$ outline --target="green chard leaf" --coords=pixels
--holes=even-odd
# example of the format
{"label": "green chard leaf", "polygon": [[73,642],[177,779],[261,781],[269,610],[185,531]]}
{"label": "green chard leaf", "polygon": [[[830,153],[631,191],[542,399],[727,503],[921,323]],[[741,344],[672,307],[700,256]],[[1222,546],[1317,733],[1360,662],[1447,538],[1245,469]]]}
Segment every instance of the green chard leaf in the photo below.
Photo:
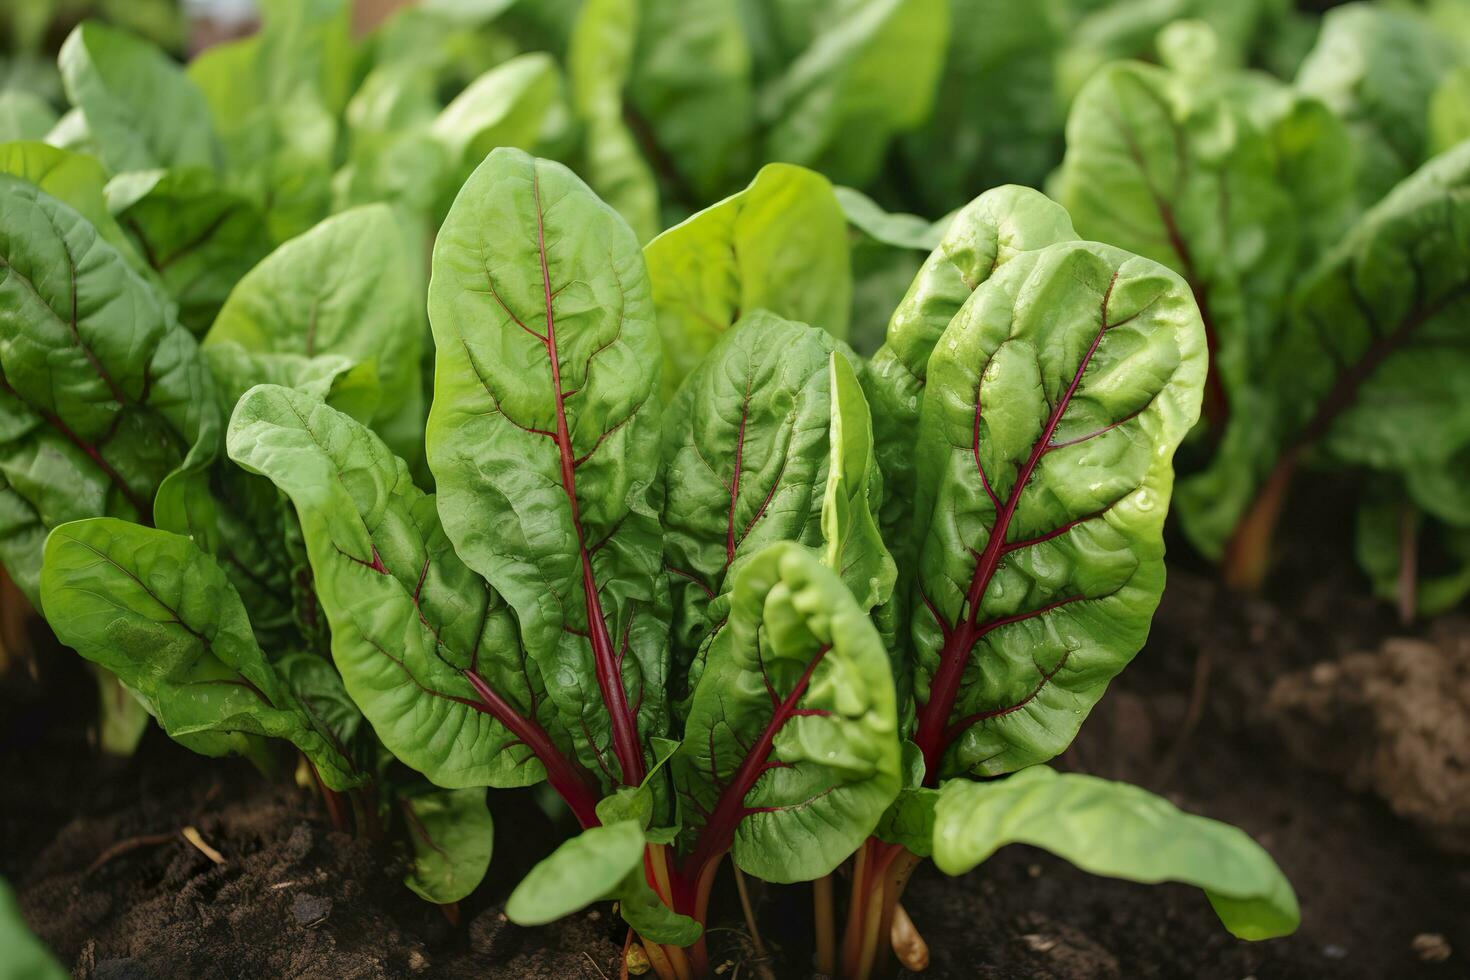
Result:
{"label": "green chard leaf", "polygon": [[107,185],[108,205],[133,245],[179,306],[179,318],[196,336],[205,333],[234,286],[271,248],[265,217],[251,200],[224,187],[213,171],[195,168],[130,172],[114,178]]}
{"label": "green chard leaf", "polygon": [[1303,92],[1318,97],[1347,122],[1357,148],[1360,200],[1367,205],[1380,199],[1427,158],[1429,146],[1429,104],[1436,89],[1458,59],[1451,43],[1414,14],[1373,4],[1353,3],[1326,13],[1317,42],[1299,69],[1295,85]]}
{"label": "green chard leaf", "polygon": [[1211,467],[1181,484],[1182,527],[1195,545],[1209,557],[1220,557],[1235,533],[1234,552],[1255,551],[1245,543],[1259,533],[1267,537],[1294,467],[1307,454],[1336,463],[1403,472],[1443,466],[1470,438],[1470,398],[1460,381],[1470,373],[1470,337],[1465,328],[1470,290],[1470,247],[1463,232],[1470,215],[1464,192],[1470,182],[1470,141],[1432,160],[1368,212],[1298,285],[1292,312],[1272,352],[1267,370],[1254,382],[1259,408],[1231,423]]}
{"label": "green chard leaf", "polygon": [[925,756],[927,780],[964,773],[993,777],[1050,758],[1064,749],[1108,683],[1141,647],[1164,584],[1162,529],[1173,480],[1172,453],[1197,418],[1206,358],[1202,326],[1187,285],[1177,275],[1150,260],[1096,243],[1060,243],[1008,263],[976,290],[947,328],[930,359],[917,446],[917,579],[911,601],[916,695],[920,704],[916,740]]}
{"label": "green chard leaf", "polygon": [[685,208],[728,192],[732,181],[749,172],[754,145],[754,96],[751,79],[751,57],[736,0],[640,0],[636,54],[625,100],[636,124],[647,131],[638,135],[660,173]]}
{"label": "green chard leaf", "polygon": [[842,183],[862,185],[874,176],[894,135],[918,127],[928,116],[945,57],[950,31],[949,0],[829,0],[821,5],[821,28],[791,64],[759,94],[759,114],[767,129],[764,157],[813,167]]}
{"label": "green chard leaf", "polygon": [[736,575],[728,625],[717,634],[687,715],[684,742],[671,763],[684,817],[685,873],[693,881],[730,849],[738,867],[765,880],[782,883],[809,880],[829,873],[855,850],[872,831],[900,788],[900,763],[896,702],[887,652],[871,623],[838,577],[801,545],[781,541],[758,554]]}
{"label": "green chard leaf", "polygon": [[0,145],[0,172],[26,180],[71,207],[84,218],[140,272],[151,273],[109,210],[105,194],[108,177],[102,167],[93,157],[38,142],[15,142]]}
{"label": "green chard leaf", "polygon": [[[331,627],[332,654],[348,691],[388,749],[399,759],[445,788],[525,786],[540,781],[561,758],[543,725],[555,719],[535,662],[526,657],[516,637],[516,625],[504,601],[459,559],[441,527],[434,497],[416,488],[407,469],[370,430],[300,391],[260,385],[238,404],[228,433],[230,456],[243,467],[266,476],[291,500],[300,521],[318,599]],[[584,784],[586,775],[568,768],[568,786]]]}
{"label": "green chard leaf", "polygon": [[723,336],[678,392],[666,413],[663,454],[667,467],[667,491],[663,515],[665,559],[675,604],[675,659],[690,689],[699,681],[706,644],[729,613],[728,591],[738,569],[765,546],[775,541],[795,541],[814,547],[821,542],[821,510],[827,474],[827,440],[831,410],[828,360],[836,343],[821,330],[785,320],[762,310],[748,314]]}
{"label": "green chard leaf", "polygon": [[323,730],[319,730],[255,642],[243,603],[216,562],[185,537],[112,518],[94,518],[62,525],[48,536],[41,580],[41,601],[60,640],[112,672],[141,696],[166,732],[191,748],[206,754],[247,753],[255,736],[287,739],[308,757],[328,787],[345,791],[367,779]]}
{"label": "green chard leaf", "polygon": [[935,808],[933,857],[939,869],[954,876],[967,872],[1007,843],[1022,843],[1046,849],[1087,872],[1144,883],[1177,881],[1203,888],[1225,927],[1239,939],[1260,940],[1291,934],[1301,921],[1298,905],[1290,885],[1268,854],[1241,830],[1213,820],[1181,812],[1169,802],[1135,786],[1037,766],[994,782],[949,781],[941,789]]}
{"label": "green chard leaf", "polygon": [[[1441,615],[1459,605],[1470,593],[1470,528],[1448,524],[1420,507],[1405,489],[1386,477],[1368,481],[1356,515],[1354,542],[1358,565],[1369,578],[1374,594],[1384,601],[1400,603],[1400,613],[1404,620]],[[1454,476],[1464,479],[1464,466],[1456,467]]]}
{"label": "green chard leaf", "polygon": [[1206,419],[1213,425],[1223,424],[1232,408],[1231,399],[1246,385],[1264,358],[1296,267],[1299,234],[1291,197],[1279,176],[1274,143],[1209,74],[1130,63],[1107,66],[1092,77],[1073,105],[1067,127],[1067,153],[1055,185],[1058,201],[1066,207],[1082,236],[1114,244],[1165,264],[1186,279],[1200,308],[1212,354],[1205,406]]}
{"label": "green chard leaf", "polygon": [[[205,351],[230,342],[252,353],[318,358],[323,355],[338,355],[374,371],[380,391],[375,410],[366,417],[397,455],[411,462],[419,458],[425,411],[420,366],[425,328],[420,296],[415,295],[412,275],[405,274],[416,261],[390,208],[380,203],[340,213],[280,246],[244,276],[229,296],[204,341]],[[351,403],[338,400],[337,406],[349,411]],[[255,382],[277,381],[262,374]]]}
{"label": "green chard leaf", "polygon": [[829,357],[830,413],[830,457],[821,517],[825,564],[842,578],[861,608],[869,611],[890,601],[898,573],[883,540],[874,515],[882,500],[882,476],[877,467],[870,414],[857,375],[848,359],[835,350]]}
{"label": "green chard leaf", "polygon": [[880,516],[885,541],[901,560],[911,549],[914,482],[914,448],[929,359],[944,329],[976,288],[1011,261],[1052,244],[1077,238],[1066,211],[1036,190],[1008,185],[985,192],[954,215],[939,244],[920,269],[889,322],[886,340],[874,356],[862,378],[872,411],[875,448],[885,487],[885,500]]}
{"label": "green chard leaf", "polygon": [[168,477],[198,474],[214,456],[219,439],[220,420],[214,387],[192,337],[175,320],[166,298],[78,213],[27,182],[0,175],[0,489],[0,555],[23,591],[35,602],[43,541],[48,530],[66,521],[106,515],[182,528],[176,498],[158,493]]}
{"label": "green chard leaf", "polygon": [[660,227],[657,182],[624,118],[625,89],[632,74],[640,10],[639,0],[585,0],[576,16],[567,57],[573,110],[585,127],[580,168],[597,194],[626,219],[641,244],[652,239]]}
{"label": "green chard leaf", "polygon": [[657,330],[641,253],[626,222],[565,167],[505,147],[492,152],[461,191],[436,240],[428,308],[437,348],[434,399],[428,421],[427,458],[437,482],[443,527],[460,556],[498,591],[515,611],[526,648],[540,664],[566,730],[577,733],[580,762],[615,786],[641,783],[648,753],[638,737],[662,734],[667,724],[669,595],[662,562]]}
{"label": "green chard leaf", "polygon": [[43,943],[31,933],[24,919],[13,891],[5,880],[0,878],[0,948],[6,949],[6,959],[0,967],[0,976],[7,980],[66,980],[71,974],[61,966]]}
{"label": "green chard leaf", "polygon": [[191,167],[215,168],[219,163],[220,149],[203,95],[161,50],[130,33],[89,21],[76,27],[61,48],[59,62],[69,101],[80,109],[103,162],[112,173],[162,168]]}
{"label": "green chard leaf", "polygon": [[412,868],[404,880],[409,888],[427,901],[438,904],[454,903],[470,895],[484,878],[491,859],[494,836],[494,821],[487,807],[483,788],[445,790],[424,786],[419,791],[401,794],[399,799],[414,857]]}
{"label": "green chard leaf", "polygon": [[664,396],[670,398],[683,379],[700,363],[726,330],[748,312],[762,308],[784,318],[818,327],[839,339],[847,337],[852,288],[845,220],[831,184],[818,173],[786,164],[771,164],[762,168],[748,187],[671,228],[646,246],[645,253],[664,351]]}
{"label": "green chard leaf", "polygon": [[233,341],[221,341],[204,345],[201,350],[217,385],[222,412],[228,415],[246,391],[258,384],[274,384],[303,391],[366,424],[371,422],[380,405],[381,391],[374,361],[359,363],[341,355],[327,354],[310,357],[292,353],[250,351]]}

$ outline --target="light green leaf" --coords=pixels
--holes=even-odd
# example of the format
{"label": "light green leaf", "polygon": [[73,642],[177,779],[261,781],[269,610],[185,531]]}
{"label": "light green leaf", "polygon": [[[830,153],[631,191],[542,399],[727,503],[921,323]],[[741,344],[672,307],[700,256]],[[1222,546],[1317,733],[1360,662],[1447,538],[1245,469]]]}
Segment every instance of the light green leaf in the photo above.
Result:
{"label": "light green leaf", "polygon": [[764,166],[747,188],[687,219],[648,244],[645,253],[664,351],[664,394],[668,397],[742,314],[759,309],[825,330],[838,340],[847,336],[852,286],[844,215],[830,183],[820,174],[784,163]]}
{"label": "light green leaf", "polygon": [[104,164],[113,172],[180,167],[217,167],[220,150],[203,95],[161,50],[127,32],[90,21],[77,26],[64,43],[58,58],[69,101],[80,109]]}
{"label": "light green leaf", "polygon": [[675,603],[675,659],[691,690],[703,669],[703,651],[716,625],[729,615],[727,593],[738,569],[765,546],[776,541],[795,541],[814,547],[820,544],[823,488],[827,478],[831,386],[828,363],[835,342],[822,331],[759,311],[748,314],[723,336],[681,388],[666,413],[663,452],[667,468],[667,491],[663,514],[665,558]]}
{"label": "light green leaf", "polygon": [[445,178],[453,195],[490,151],[499,146],[510,146],[533,151],[556,110],[562,110],[563,88],[561,74],[554,60],[542,51],[513,58],[487,72],[461,92],[433,121],[429,132],[447,151],[452,168]]}
{"label": "light green leaf", "polygon": [[624,820],[613,824],[590,828],[560,845],[551,855],[539,862],[513,891],[505,906],[506,915],[511,921],[524,926],[543,925],[570,914],[594,902],[609,898],[630,874],[642,874],[644,837],[636,821]]}
{"label": "light green leaf", "polygon": [[[543,767],[519,736],[530,732],[551,713],[535,662],[526,658],[516,638],[516,625],[502,600],[459,560],[440,526],[434,498],[415,487],[407,469],[371,431],[302,392],[262,385],[242,397],[229,426],[230,457],[247,470],[265,475],[290,498],[300,521],[319,602],[331,627],[332,654],[348,690],[388,749],[400,760],[446,788],[529,786],[544,777]],[[507,714],[496,717],[471,680],[471,674],[507,704]]]}
{"label": "light green leaf", "polygon": [[885,501],[880,515],[885,541],[902,563],[912,547],[914,476],[914,447],[929,358],[946,326],[977,287],[1011,261],[1057,242],[1074,240],[1076,236],[1067,212],[1035,189],[1010,186],[988,190],[954,215],[940,243],[920,269],[888,324],[887,338],[862,377],[871,409],[876,453],[884,481]]}
{"label": "light green leaf", "polygon": [[23,917],[14,893],[4,880],[0,878],[0,948],[6,949],[6,959],[0,966],[0,976],[7,980],[64,980],[69,976],[42,942],[32,934]]}
{"label": "light green leaf", "polygon": [[22,590],[35,602],[43,538],[49,529],[72,519],[108,515],[175,526],[173,504],[156,495],[168,476],[181,467],[198,474],[216,452],[220,425],[216,392],[193,339],[176,321],[165,298],[155,284],[141,278],[81,215],[27,182],[0,175],[0,436],[0,554]]}
{"label": "light green leaf", "polygon": [[421,295],[416,295],[410,269],[416,261],[390,208],[374,204],[342,212],[278,247],[243,277],[230,294],[204,341],[205,349],[230,341],[250,352],[299,355],[308,359],[332,353],[373,368],[381,385],[381,397],[370,422],[397,455],[412,462],[420,457],[424,411],[420,366],[424,329]]}
{"label": "light green leaf", "polygon": [[402,795],[400,801],[414,855],[413,864],[403,883],[426,901],[449,905],[469,896],[484,878],[491,859],[494,836],[493,818],[486,806],[485,790],[481,788],[442,790],[425,787],[423,791]]}
{"label": "light green leaf", "polygon": [[1358,150],[1360,198],[1366,204],[1379,200],[1426,159],[1429,147],[1429,103],[1437,86],[1456,62],[1456,54],[1450,43],[1412,13],[1374,4],[1353,3],[1325,14],[1317,43],[1301,66],[1295,83],[1302,92],[1319,98],[1348,123]]}
{"label": "light green leaf", "polygon": [[243,603],[216,562],[184,537],[111,518],[95,518],[60,526],[48,536],[41,580],[41,601],[60,640],[112,672],[144,699],[164,730],[196,751],[222,755],[217,749],[245,753],[253,736],[287,739],[309,758],[328,787],[344,791],[367,779],[312,721],[254,641]]}
{"label": "light green leaf", "polygon": [[831,395],[830,456],[821,517],[825,564],[841,577],[862,609],[871,610],[891,599],[897,574],[893,559],[885,547],[874,514],[882,498],[881,478],[873,451],[872,427],[868,406],[851,363],[838,352],[829,355],[829,382]]}
{"label": "light green leaf", "polygon": [[1206,362],[1203,328],[1188,288],[1178,276],[1155,262],[1097,243],[1060,243],[1008,263],[981,285],[947,327],[930,360],[917,446],[917,580],[911,600],[916,695],[921,706],[916,740],[925,752],[928,775],[999,775],[1050,758],[1065,748],[1104,688],[1141,647],[1164,584],[1162,529],[1173,481],[1172,454],[1197,418]]}
{"label": "light green leaf", "polygon": [[437,348],[434,398],[427,431],[427,458],[437,482],[443,527],[461,557],[493,586],[514,609],[526,648],[540,663],[566,730],[587,733],[578,742],[581,761],[590,770],[620,766],[623,781],[640,782],[647,749],[622,742],[604,759],[595,748],[613,739],[610,712],[628,718],[637,707],[637,730],[645,738],[665,730],[669,603],[662,563],[658,398],[658,339],[640,251],[628,225],[565,167],[505,148],[493,151],[462,190],[437,237],[428,305]]}
{"label": "light green leaf", "polygon": [[849,187],[839,186],[834,188],[834,193],[847,220],[865,235],[885,245],[928,253],[939,247],[949,223],[949,217],[933,223],[913,214],[888,212],[862,192]]}
{"label": "light green leaf", "polygon": [[108,208],[105,193],[108,177],[95,158],[38,142],[16,142],[0,145],[0,173],[7,173],[27,181],[71,207],[84,218],[140,272],[148,269]]}
{"label": "light green leaf", "polygon": [[624,118],[624,91],[632,73],[639,18],[639,0],[587,0],[581,6],[572,31],[567,59],[574,113],[585,123],[581,170],[594,190],[626,219],[641,243],[649,241],[659,230],[658,191],[654,176]]}
{"label": "light green leaf", "polygon": [[1036,766],[996,782],[950,781],[943,786],[935,809],[934,862],[951,876],[966,873],[1007,843],[1023,843],[1042,848],[1091,873],[1145,883],[1177,881],[1203,888],[1225,927],[1239,939],[1260,940],[1290,934],[1299,925],[1300,913],[1292,888],[1268,854],[1245,833],[1226,824],[1182,812],[1167,801],[1135,786]]}
{"label": "light green leaf", "polygon": [[810,166],[845,184],[862,185],[874,176],[893,135],[919,126],[928,116],[949,40],[950,22],[948,0],[832,0],[824,5],[823,27],[790,66],[760,94],[760,116],[767,127],[765,158]]}
{"label": "light green leaf", "polygon": [[0,90],[0,142],[41,140],[52,130],[59,118],[56,112],[46,100],[33,93],[18,89]]}
{"label": "light green leaf", "polygon": [[684,741],[672,764],[681,802],[685,839],[694,849],[689,859],[701,867],[730,850],[738,867],[765,880],[782,883],[809,880],[829,873],[864,841],[897,794],[901,781],[896,701],[887,653],[868,619],[837,576],[801,545],[780,541],[755,556],[735,578],[729,622],[716,636],[687,714]]}
{"label": "light green leaf", "polygon": [[309,358],[297,354],[248,351],[231,340],[203,346],[202,351],[211,373],[216,381],[223,413],[228,414],[246,391],[258,384],[270,384],[297,389],[323,401],[361,422],[370,423],[379,406],[381,392],[374,362],[359,363],[339,355],[327,354]]}

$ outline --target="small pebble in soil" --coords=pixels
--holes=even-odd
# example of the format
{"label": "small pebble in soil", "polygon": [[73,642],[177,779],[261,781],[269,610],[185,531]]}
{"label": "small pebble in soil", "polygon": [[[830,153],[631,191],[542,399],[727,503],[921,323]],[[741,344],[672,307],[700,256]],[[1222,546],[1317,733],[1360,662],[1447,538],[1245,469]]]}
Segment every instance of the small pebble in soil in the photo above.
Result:
{"label": "small pebble in soil", "polygon": [[1345,959],[1348,954],[1348,950],[1343,946],[1336,944],[1328,944],[1322,947],[1322,954],[1329,959],[1340,960]]}
{"label": "small pebble in soil", "polygon": [[1027,868],[1027,872],[1028,876],[1034,879],[1042,876],[1042,867],[1038,864],[1030,864]]}
{"label": "small pebble in soil", "polygon": [[332,899],[312,895],[305,893],[299,893],[294,897],[291,907],[291,913],[297,924],[307,928],[311,928],[321,924],[329,916],[332,909]]}
{"label": "small pebble in soil", "polygon": [[417,950],[410,950],[407,960],[409,969],[413,972],[417,973],[426,970],[430,964],[428,959],[424,954]]}
{"label": "small pebble in soil", "polygon": [[1430,963],[1439,963],[1447,961],[1452,956],[1452,947],[1444,935],[1436,933],[1422,933],[1415,936],[1411,943],[1411,948],[1415,955],[1422,961]]}

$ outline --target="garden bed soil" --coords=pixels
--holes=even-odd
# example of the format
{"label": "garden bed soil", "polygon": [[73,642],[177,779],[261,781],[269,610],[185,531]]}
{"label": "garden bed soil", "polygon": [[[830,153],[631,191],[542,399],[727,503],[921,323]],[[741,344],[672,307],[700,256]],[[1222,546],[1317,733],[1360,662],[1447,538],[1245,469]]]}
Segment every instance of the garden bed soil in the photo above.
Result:
{"label": "garden bed soil", "polygon": [[[1304,922],[1294,937],[1256,944],[1235,941],[1220,928],[1201,892],[1177,885],[1154,887],[1094,878],[1036,850],[1010,846],[966,878],[947,879],[924,866],[904,902],[931,949],[933,978],[1172,978],[1286,980],[1470,976],[1470,861],[1455,850],[1458,831],[1435,825],[1434,772],[1464,777],[1465,745],[1431,745],[1441,725],[1396,742],[1383,762],[1384,730],[1418,715],[1415,700],[1466,682],[1464,660],[1449,680],[1376,684],[1373,699],[1356,696],[1365,685],[1335,673],[1344,657],[1381,651],[1387,638],[1406,633],[1365,591],[1346,554],[1287,559],[1278,571],[1275,603],[1225,594],[1198,568],[1175,566],[1148,646],[1110,690],[1060,765],[1142,784],[1190,810],[1241,825],[1272,852],[1298,890]],[[153,731],[129,762],[99,761],[85,741],[90,688],[74,658],[55,658],[39,684],[27,680],[2,703],[0,872],[16,886],[28,921],[77,977],[110,980],[246,978],[615,978],[624,932],[607,906],[540,929],[519,929],[499,909],[509,888],[560,835],[530,792],[493,794],[498,833],[489,882],[461,906],[459,927],[401,886],[401,859],[329,829],[310,793],[267,783],[243,762],[198,759]],[[809,976],[809,890],[795,886],[757,888],[777,977]],[[713,960],[723,977],[757,975],[732,895],[721,894],[714,909]],[[1416,631],[1445,649],[1470,642],[1470,624],[1452,621]],[[178,833],[188,825],[225,859],[219,866]]]}

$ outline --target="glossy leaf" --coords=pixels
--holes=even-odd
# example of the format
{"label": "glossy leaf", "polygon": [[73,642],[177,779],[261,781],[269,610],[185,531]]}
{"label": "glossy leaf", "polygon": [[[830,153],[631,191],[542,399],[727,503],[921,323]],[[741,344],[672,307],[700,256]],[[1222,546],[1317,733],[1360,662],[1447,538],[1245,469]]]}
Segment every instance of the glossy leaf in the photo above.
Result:
{"label": "glossy leaf", "polygon": [[624,92],[632,72],[639,17],[638,0],[586,0],[579,10],[571,36],[567,60],[574,111],[584,124],[581,170],[597,194],[624,217],[642,244],[652,238],[660,228],[657,185],[653,174],[624,118]]}
{"label": "glossy leaf", "polygon": [[[217,747],[244,752],[253,735],[287,739],[309,758],[327,785],[341,791],[360,784],[365,778],[312,721],[254,641],[244,606],[216,562],[184,537],[112,518],[96,518],[63,525],[48,536],[41,585],[41,601],[60,640],[109,670],[142,697],[165,731],[200,752]],[[198,735],[219,741],[200,742]]]}
{"label": "glossy leaf", "polygon": [[69,101],[81,111],[104,164],[113,172],[194,166],[212,168],[218,165],[219,148],[204,97],[185,75],[161,50],[133,35],[91,20],[76,27],[61,48],[59,62]]}
{"label": "glossy leaf", "polygon": [[543,767],[527,744],[546,737],[537,726],[547,703],[535,663],[525,657],[516,638],[515,624],[503,601],[456,556],[439,523],[434,498],[415,487],[405,465],[367,428],[303,393],[270,385],[249,391],[237,407],[229,430],[229,454],[240,466],[268,477],[294,504],[310,561],[316,595],[331,627],[332,654],[348,690],[385,745],[397,758],[445,788],[531,785],[545,776]]}
{"label": "glossy leaf", "polygon": [[364,423],[370,423],[378,409],[381,392],[374,363],[358,363],[339,355],[327,354],[309,358],[298,354],[248,351],[232,340],[204,345],[202,352],[218,388],[222,412],[229,413],[247,390],[258,384],[272,384],[301,390]]}
{"label": "glossy leaf", "polygon": [[881,480],[873,450],[872,426],[867,403],[851,363],[837,351],[829,355],[829,376],[831,411],[829,464],[821,516],[825,564],[842,578],[861,608],[869,611],[891,599],[897,575],[895,565],[883,542],[875,516],[882,495]]}
{"label": "glossy leaf", "polygon": [[784,164],[763,167],[747,188],[700,212],[649,242],[645,252],[664,353],[664,392],[667,399],[721,337],[744,313],[763,308],[781,317],[821,328],[840,340],[847,336],[852,286],[844,216],[830,183],[816,172]]}
{"label": "glossy leaf", "polygon": [[658,401],[658,339],[641,254],[628,225],[565,167],[503,148],[493,151],[462,190],[437,237],[428,305],[437,348],[434,399],[428,422],[427,457],[437,482],[444,528],[461,557],[498,591],[515,611],[527,651],[538,660],[567,731],[586,733],[578,740],[580,761],[615,784],[640,783],[645,765],[639,739],[664,730],[669,608],[662,561]]}
{"label": "glossy leaf", "polygon": [[1155,262],[1096,243],[1061,243],[1008,263],[978,288],[950,324],[930,358],[917,446],[917,578],[911,603],[916,695],[921,706],[916,740],[924,752],[928,780],[967,772],[992,777],[1051,757],[1065,748],[1109,681],[1141,647],[1164,584],[1162,528],[1173,480],[1172,453],[1197,418],[1206,357],[1200,316],[1182,279]]}
{"label": "glossy leaf", "polygon": [[1038,191],[1019,187],[1001,187],[983,193],[953,217],[940,243],[923,265],[889,321],[886,341],[874,356],[863,378],[872,416],[877,457],[884,477],[885,501],[880,517],[886,544],[900,556],[911,551],[914,474],[913,451],[930,356],[944,329],[976,288],[1011,261],[1052,244],[1077,238],[1067,212]]}
{"label": "glossy leaf", "polygon": [[759,311],[748,314],[723,337],[678,392],[666,413],[663,454],[667,467],[667,492],[663,515],[665,554],[675,606],[675,649],[678,666],[687,671],[691,689],[703,669],[703,651],[714,629],[729,613],[727,594],[737,571],[772,541],[796,541],[813,547],[820,543],[824,485],[827,479],[831,384],[828,363],[836,345],[824,332]]}
{"label": "glossy leaf", "polygon": [[180,169],[123,174],[107,184],[108,205],[138,251],[179,306],[179,318],[196,336],[205,333],[235,284],[268,252],[270,241],[264,216],[252,201],[224,188],[210,170]]}
{"label": "glossy leaf", "polygon": [[108,208],[105,193],[107,174],[94,158],[38,142],[18,142],[0,145],[0,172],[13,175],[29,182],[71,207],[84,218],[138,270],[143,271],[146,266]]}
{"label": "glossy leaf", "polygon": [[1464,326],[1470,287],[1470,256],[1462,230],[1470,216],[1462,191],[1470,182],[1470,142],[1432,160],[1371,209],[1299,285],[1294,310],[1273,351],[1269,369],[1257,380],[1260,408],[1230,427],[1211,467],[1181,486],[1183,528],[1199,550],[1215,558],[1274,472],[1285,473],[1297,457],[1310,450],[1336,462],[1402,471],[1441,465],[1470,438],[1470,401],[1460,380],[1470,371],[1470,344]]}
{"label": "glossy leaf", "polygon": [[[416,261],[393,214],[385,204],[351,209],[327,220],[277,248],[242,278],[229,296],[204,341],[206,351],[220,343],[235,343],[249,352],[298,355],[309,359],[334,354],[373,368],[380,383],[381,397],[369,420],[397,455],[411,461],[420,457],[424,409],[420,365],[424,330],[421,296],[415,294],[413,277],[407,273]],[[257,382],[278,380],[261,376]]]}
{"label": "glossy leaf", "polygon": [[1044,849],[1091,873],[1146,883],[1177,881],[1203,888],[1222,923],[1239,939],[1258,940],[1291,934],[1300,922],[1300,912],[1290,885],[1267,853],[1238,828],[1179,811],[1173,804],[1140,788],[1085,775],[1034,767],[997,782],[953,781],[945,784],[935,807],[934,863],[952,876],[966,873],[1007,843],[1024,843]]}
{"label": "glossy leaf", "polygon": [[1429,152],[1428,107],[1435,89],[1455,62],[1455,53],[1448,41],[1410,13],[1359,2],[1326,13],[1316,45],[1301,66],[1295,83],[1301,91],[1320,98],[1349,124],[1358,152],[1360,197],[1366,204],[1377,200],[1424,161]]}
{"label": "glossy leaf", "polygon": [[683,812],[685,839],[693,843],[685,867],[699,871],[729,850],[741,869],[771,882],[806,881],[829,873],[864,841],[899,791],[900,765],[896,703],[887,653],[867,617],[837,576],[801,545],[782,541],[762,551],[736,575],[728,624],[716,636],[687,714],[684,743],[671,761]]}
{"label": "glossy leaf", "polygon": [[450,790],[428,790],[401,796],[400,802],[413,852],[413,866],[403,882],[413,891],[427,901],[439,904],[451,904],[469,896],[482,881],[491,860],[494,836],[493,818],[486,805],[484,788]]}
{"label": "glossy leaf", "polygon": [[765,157],[812,167],[843,183],[863,184],[873,176],[893,135],[918,126],[927,117],[943,63],[950,30],[947,0],[833,0],[823,5],[822,28],[782,75],[760,93],[760,115],[767,126]]}
{"label": "glossy leaf", "polygon": [[[197,471],[211,459],[219,437],[219,416],[214,388],[192,338],[176,321],[159,288],[144,279],[75,211],[28,183],[0,175],[0,403],[0,471],[5,491],[0,503],[0,553],[19,586],[35,601],[42,543],[49,528],[79,518],[110,515],[146,522],[154,518],[154,498],[166,478],[184,464]],[[160,500],[159,520],[178,527],[174,504]]]}

